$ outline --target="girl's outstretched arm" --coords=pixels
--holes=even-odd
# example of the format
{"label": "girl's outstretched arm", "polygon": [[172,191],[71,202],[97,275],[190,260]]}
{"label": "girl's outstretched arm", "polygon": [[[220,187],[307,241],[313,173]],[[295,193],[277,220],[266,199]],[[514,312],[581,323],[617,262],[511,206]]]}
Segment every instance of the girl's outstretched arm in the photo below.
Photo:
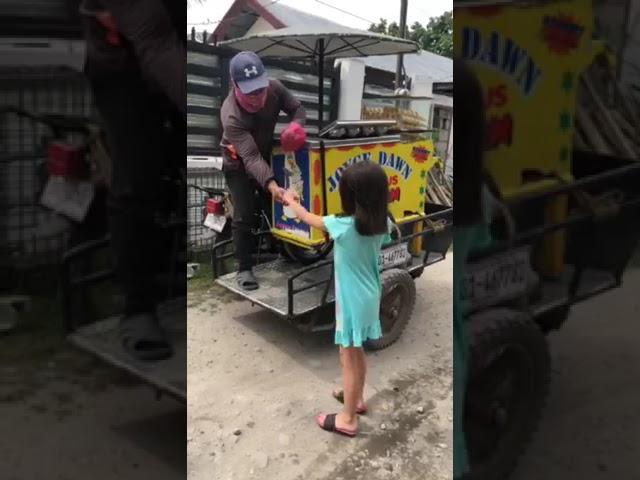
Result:
{"label": "girl's outstretched arm", "polygon": [[322,217],[308,212],[299,202],[296,196],[292,192],[288,191],[284,195],[284,199],[290,208],[294,211],[301,221],[314,228],[324,231],[327,231]]}

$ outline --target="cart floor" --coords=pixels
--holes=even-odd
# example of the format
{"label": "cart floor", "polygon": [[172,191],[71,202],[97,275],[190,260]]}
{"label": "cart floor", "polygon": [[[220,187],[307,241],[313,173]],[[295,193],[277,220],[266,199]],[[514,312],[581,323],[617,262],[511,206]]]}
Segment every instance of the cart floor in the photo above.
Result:
{"label": "cart floor", "polygon": [[[260,286],[257,290],[247,291],[239,287],[236,282],[236,271],[217,278],[216,282],[225,288],[234,292],[250,301],[284,317],[288,316],[288,278],[310,267],[301,265],[282,258],[258,265],[252,270]],[[296,290],[318,282],[323,283],[296,294],[293,298],[293,316],[303,315],[312,311],[322,305],[322,299],[326,286],[326,282],[331,278],[332,264],[328,264],[305,273],[294,280],[292,287]],[[412,264],[407,270],[418,270],[422,265],[422,258],[412,258]],[[430,256],[426,266],[441,261],[444,257],[435,254]],[[327,297],[327,302],[333,302],[335,298],[334,294],[333,281],[331,283]]]}
{"label": "cart floor", "polygon": [[[236,272],[229,273],[216,279],[217,283],[254,303],[259,305],[281,316],[287,316],[288,310],[288,278],[309,267],[283,258],[278,259],[257,265],[253,270],[254,274],[260,285],[257,290],[247,291],[239,287],[236,282]],[[322,296],[326,287],[326,281],[322,285],[316,286],[294,295],[293,304],[293,312],[296,316],[312,311],[322,303]],[[327,281],[331,278],[332,265],[328,264],[314,269],[302,275],[294,280],[293,287],[297,289],[323,280]],[[334,299],[334,292],[333,285],[330,285],[327,301],[331,303]]]}
{"label": "cart floor", "polygon": [[119,317],[112,317],[78,328],[69,338],[74,345],[87,352],[118,368],[125,370],[134,376],[155,387],[160,391],[171,395],[186,402],[186,304],[184,298],[164,303],[158,310],[161,324],[167,333],[174,350],[174,355],[168,359],[156,362],[142,362],[131,357],[121,346],[117,333],[117,328]]}
{"label": "cart floor", "polygon": [[579,287],[576,293],[576,297],[572,299],[569,298],[569,287],[574,270],[573,266],[567,265],[563,274],[559,279],[552,281],[544,281],[543,286],[542,298],[534,306],[534,313],[537,315],[541,314],[556,307],[587,299],[597,294],[608,290],[616,286],[616,282],[614,277],[610,273],[591,269],[584,271]]}

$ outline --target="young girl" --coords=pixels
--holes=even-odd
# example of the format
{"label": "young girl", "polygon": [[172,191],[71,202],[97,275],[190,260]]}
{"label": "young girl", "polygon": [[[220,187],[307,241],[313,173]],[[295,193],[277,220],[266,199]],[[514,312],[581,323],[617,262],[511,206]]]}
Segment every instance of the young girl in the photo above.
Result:
{"label": "young girl", "polygon": [[382,337],[379,315],[381,288],[378,258],[383,242],[388,236],[388,179],[381,166],[368,162],[360,162],[344,170],[339,185],[339,189],[344,215],[321,217],[310,213],[300,205],[297,195],[292,191],[285,192],[284,199],[300,219],[312,227],[326,231],[335,242],[334,263],[336,302],[336,320],[335,343],[339,345],[343,377],[343,391],[332,393],[335,398],[344,402],[343,412],[336,414],[321,414],[316,417],[317,424],[323,429],[351,437],[358,433],[358,414],[367,413],[363,397],[366,369],[365,357],[362,347],[366,340]]}

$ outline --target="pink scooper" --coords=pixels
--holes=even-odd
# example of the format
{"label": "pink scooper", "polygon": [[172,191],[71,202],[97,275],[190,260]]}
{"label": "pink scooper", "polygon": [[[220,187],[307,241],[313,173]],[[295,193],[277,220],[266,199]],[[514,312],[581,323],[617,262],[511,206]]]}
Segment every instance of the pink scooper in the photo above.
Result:
{"label": "pink scooper", "polygon": [[280,142],[283,149],[288,152],[297,151],[305,145],[306,141],[306,130],[297,122],[292,122],[286,129],[281,132]]}

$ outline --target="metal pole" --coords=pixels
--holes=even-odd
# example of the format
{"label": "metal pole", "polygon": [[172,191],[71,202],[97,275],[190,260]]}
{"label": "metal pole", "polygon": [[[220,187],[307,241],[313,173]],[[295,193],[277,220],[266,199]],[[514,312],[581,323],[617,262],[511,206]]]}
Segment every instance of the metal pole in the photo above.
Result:
{"label": "metal pole", "polygon": [[[401,0],[400,25],[399,24],[401,38],[406,38],[406,24],[408,4],[408,0]],[[399,54],[397,60],[396,76],[395,79],[396,88],[402,88],[401,82],[403,66],[403,54]]]}
{"label": "metal pole", "polygon": [[324,58],[325,50],[324,39],[322,38],[318,40],[318,131],[322,130],[323,124],[323,112],[324,90]]}
{"label": "metal pole", "polygon": [[625,54],[628,41],[631,34],[630,29],[630,24],[631,0],[626,0],[624,7],[623,22],[622,29],[623,27],[622,38],[621,43],[618,52],[618,56],[616,68],[616,77],[618,82],[620,82],[622,74],[624,59]]}

